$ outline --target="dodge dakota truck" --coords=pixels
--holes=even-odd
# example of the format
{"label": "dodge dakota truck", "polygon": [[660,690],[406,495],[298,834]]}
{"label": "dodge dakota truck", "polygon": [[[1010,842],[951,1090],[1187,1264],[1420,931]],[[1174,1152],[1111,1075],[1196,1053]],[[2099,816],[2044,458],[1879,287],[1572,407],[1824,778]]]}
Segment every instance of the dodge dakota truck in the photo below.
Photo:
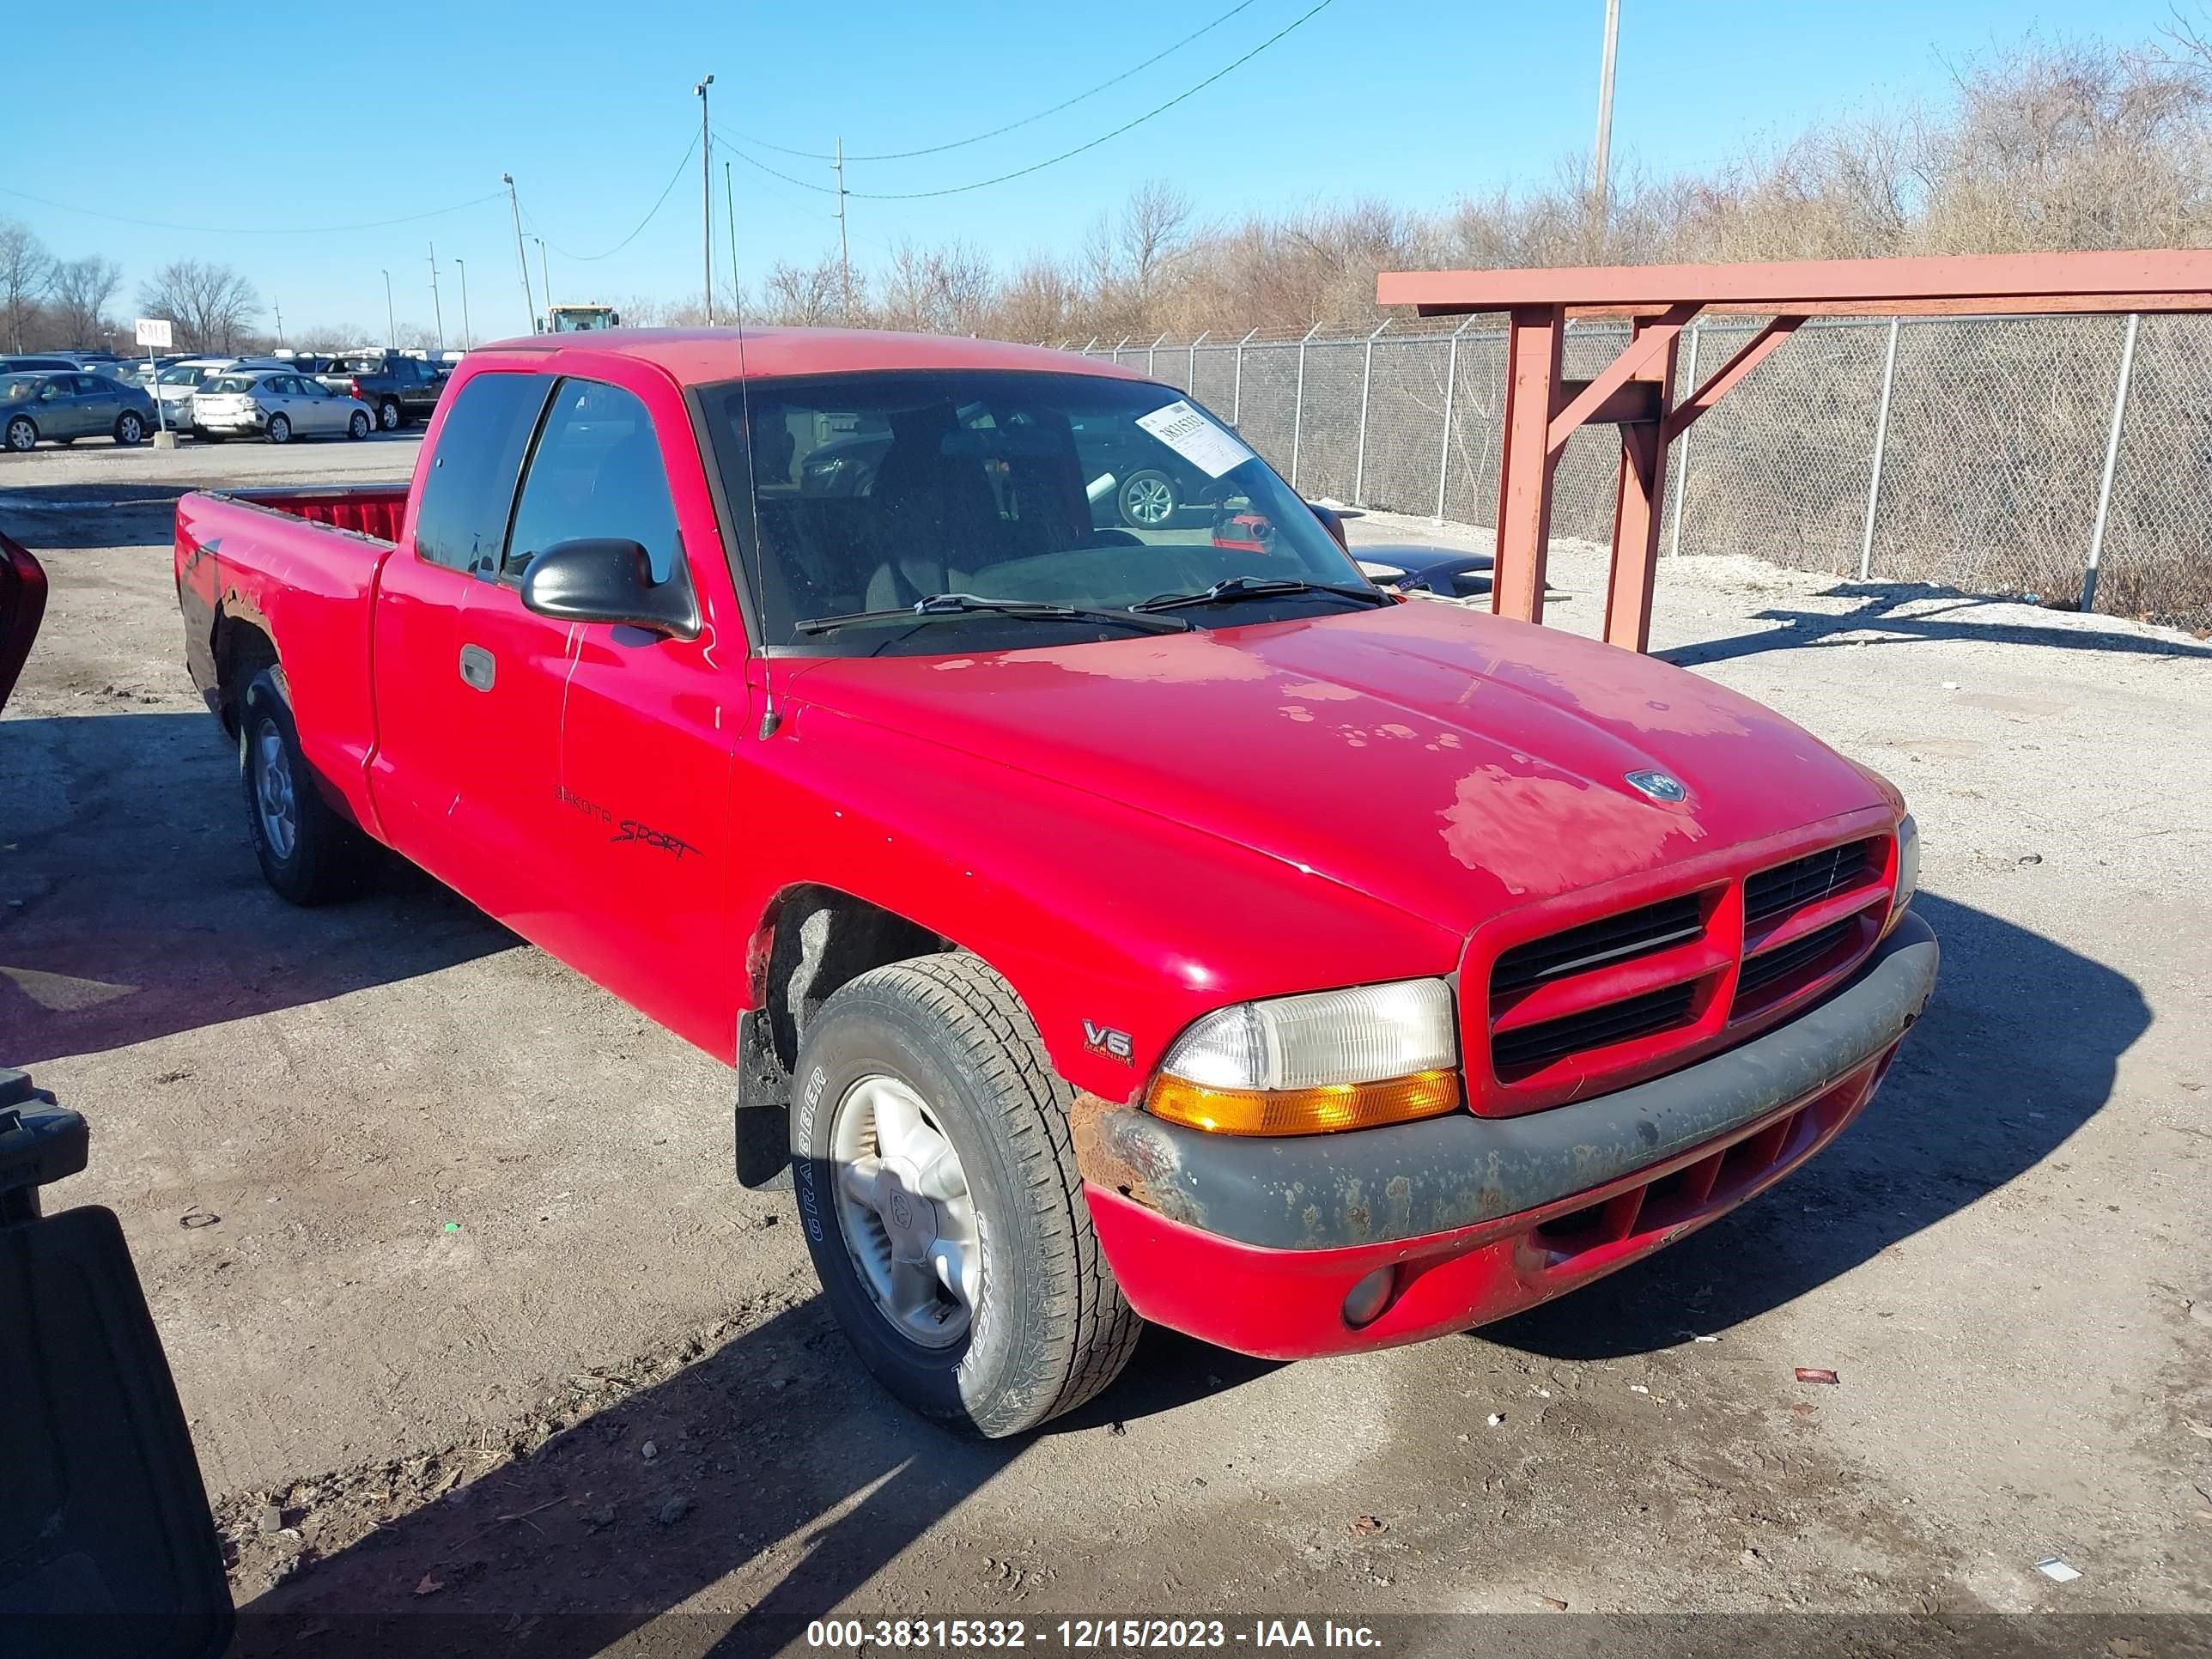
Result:
{"label": "dodge dakota truck", "polygon": [[[520,340],[471,352],[433,418],[410,485],[187,495],[178,507],[174,562],[190,672],[238,748],[247,829],[266,879],[298,904],[343,897],[388,848],[731,1067],[735,1173],[747,1186],[788,1185],[828,1302],[863,1362],[911,1407],[990,1437],[1023,1432],[1106,1386],[1150,1320],[1253,1355],[1297,1358],[1405,1343],[1495,1321],[1637,1261],[1740,1205],[1818,1152],[1863,1109],[1933,989],[1938,948],[1915,915],[1916,828],[1894,788],[1764,707],[1638,653],[1373,586],[1345,550],[1342,527],[1183,394],[1106,363],[993,343],[860,332],[616,331]],[[1099,523],[1094,489],[1141,444],[1203,499],[1153,523]],[[869,434],[868,477],[850,489],[809,456]]]}

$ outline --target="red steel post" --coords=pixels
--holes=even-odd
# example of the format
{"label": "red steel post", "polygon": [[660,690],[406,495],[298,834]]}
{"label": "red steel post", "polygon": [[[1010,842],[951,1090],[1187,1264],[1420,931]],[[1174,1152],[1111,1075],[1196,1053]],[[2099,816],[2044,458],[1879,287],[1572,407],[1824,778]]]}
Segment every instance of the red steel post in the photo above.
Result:
{"label": "red steel post", "polygon": [[1494,613],[1524,621],[1541,622],[1555,463],[1547,439],[1562,371],[1564,313],[1558,306],[1518,307],[1510,311],[1492,595]]}
{"label": "red steel post", "polygon": [[[1604,620],[1604,637],[1608,643],[1641,653],[1648,647],[1668,452],[1667,421],[1672,410],[1680,325],[1659,324],[1669,331],[1662,348],[1638,368],[1634,378],[1657,380],[1656,420],[1624,424],[1620,428],[1621,449],[1612,555]],[[1641,319],[1633,326],[1639,336],[1654,325]]]}

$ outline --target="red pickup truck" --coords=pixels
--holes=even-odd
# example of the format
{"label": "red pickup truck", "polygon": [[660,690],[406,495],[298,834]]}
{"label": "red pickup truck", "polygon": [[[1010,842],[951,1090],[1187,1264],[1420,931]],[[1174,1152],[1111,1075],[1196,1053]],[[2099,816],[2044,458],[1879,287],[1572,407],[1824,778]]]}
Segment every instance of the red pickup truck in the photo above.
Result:
{"label": "red pickup truck", "polygon": [[[985,342],[846,332],[616,331],[472,350],[431,423],[411,486],[188,495],[177,515],[176,574],[191,672],[239,748],[249,830],[269,882],[301,904],[353,891],[380,844],[416,863],[528,939],[733,1066],[737,1175],[750,1186],[789,1182],[827,1298],[865,1363],[913,1407],[993,1436],[1023,1431],[1104,1387],[1149,1319],[1245,1352],[1287,1358],[1403,1343],[1493,1321],[1623,1266],[1711,1221],[1813,1155],[1863,1107],[1934,987],[1936,942],[1912,914],[1917,836],[1896,790],[1768,710],[1683,671],[1595,642],[1373,588],[1345,551],[1341,529],[1182,394],[1104,363]],[[1171,519],[1127,526],[1114,473],[1134,459],[1190,483]]]}

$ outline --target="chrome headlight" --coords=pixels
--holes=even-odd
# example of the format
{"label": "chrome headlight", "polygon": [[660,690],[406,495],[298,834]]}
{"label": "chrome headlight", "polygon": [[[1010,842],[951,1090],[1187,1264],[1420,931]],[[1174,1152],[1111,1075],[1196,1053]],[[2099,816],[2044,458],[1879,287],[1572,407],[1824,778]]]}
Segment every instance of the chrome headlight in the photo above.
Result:
{"label": "chrome headlight", "polygon": [[1307,1133],[1407,1121],[1451,1110],[1460,1104],[1457,1042],[1450,987],[1441,979],[1420,979],[1238,1004],[1202,1016],[1170,1046],[1146,1104],[1157,1116],[1218,1133],[1264,1135]]}
{"label": "chrome headlight", "polygon": [[1893,901],[1884,927],[1885,935],[1904,915],[1916,894],[1919,876],[1920,852],[1917,823],[1909,812],[1900,822],[1897,831],[1898,848],[1896,880]]}

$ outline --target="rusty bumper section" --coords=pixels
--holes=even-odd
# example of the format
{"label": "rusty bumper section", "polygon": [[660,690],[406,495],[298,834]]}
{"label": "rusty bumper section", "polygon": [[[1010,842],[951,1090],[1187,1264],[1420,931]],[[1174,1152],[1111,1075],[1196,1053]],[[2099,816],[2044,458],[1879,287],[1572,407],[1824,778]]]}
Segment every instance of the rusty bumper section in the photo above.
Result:
{"label": "rusty bumper section", "polygon": [[1595,1099],[1501,1120],[1462,1113],[1412,1124],[1340,1134],[1264,1139],[1216,1136],[1162,1121],[1136,1109],[1079,1095],[1074,1124],[1077,1156],[1085,1181],[1187,1226],[1265,1249],[1318,1250],[1410,1239],[1479,1224],[1583,1194],[1717,1139],[1815,1093],[1888,1049],[1919,1016],[1935,987],[1940,952],[1932,929],[1909,912],[1854,977],[1814,1007],[1756,1039],[1669,1075]]}

